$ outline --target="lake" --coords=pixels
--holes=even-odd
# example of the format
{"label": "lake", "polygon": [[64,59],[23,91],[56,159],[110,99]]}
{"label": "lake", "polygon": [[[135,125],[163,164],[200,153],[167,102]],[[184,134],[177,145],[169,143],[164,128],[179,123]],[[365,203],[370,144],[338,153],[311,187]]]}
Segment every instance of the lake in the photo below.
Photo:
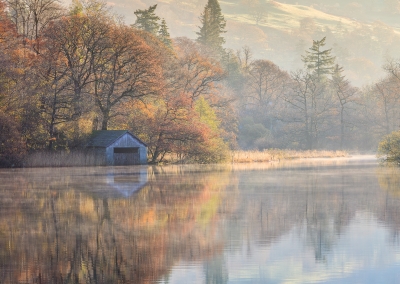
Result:
{"label": "lake", "polygon": [[157,166],[22,169],[0,170],[0,283],[246,283],[400,283],[400,168],[381,167],[372,155],[351,158],[321,159],[263,164]]}

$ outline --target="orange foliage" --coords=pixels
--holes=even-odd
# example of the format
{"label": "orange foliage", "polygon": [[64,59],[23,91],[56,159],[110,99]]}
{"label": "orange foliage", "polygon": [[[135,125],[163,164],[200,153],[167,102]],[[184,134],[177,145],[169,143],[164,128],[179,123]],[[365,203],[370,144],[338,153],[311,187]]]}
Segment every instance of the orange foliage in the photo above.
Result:
{"label": "orange foliage", "polygon": [[175,49],[178,56],[179,72],[178,83],[182,92],[187,93],[193,101],[197,98],[202,95],[208,98],[218,93],[218,87],[217,83],[221,81],[225,76],[224,70],[221,68],[220,64],[217,60],[213,59],[213,55],[207,52],[205,48],[186,38],[179,38],[175,40]]}

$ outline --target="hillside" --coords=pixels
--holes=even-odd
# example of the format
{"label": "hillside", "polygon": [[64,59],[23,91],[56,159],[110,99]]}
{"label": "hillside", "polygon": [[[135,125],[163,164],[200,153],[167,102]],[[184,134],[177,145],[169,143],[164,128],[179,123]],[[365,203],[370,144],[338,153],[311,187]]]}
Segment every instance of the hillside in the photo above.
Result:
{"label": "hillside", "polygon": [[[375,0],[363,5],[352,2],[348,4],[343,1],[337,1],[334,5],[327,1],[310,1],[304,0],[297,4],[289,3],[294,1],[286,1],[282,3],[275,1],[241,0],[225,0],[220,2],[221,8],[227,22],[226,47],[237,50],[246,45],[251,48],[254,58],[262,58],[271,60],[286,70],[294,70],[302,67],[301,56],[307,48],[311,47],[312,41],[327,36],[327,48],[332,48],[339,64],[345,67],[347,76],[354,84],[360,86],[384,76],[381,67],[387,58],[400,56],[396,48],[400,42],[400,33],[396,30],[397,22],[395,13],[389,14],[385,12],[385,7]],[[155,13],[166,20],[172,37],[184,36],[195,39],[199,23],[199,17],[207,1],[161,0],[156,1],[152,0],[115,0],[109,3],[117,14],[123,15],[126,22],[130,24],[136,20],[133,12],[137,9],[144,9],[155,3],[159,4]]]}

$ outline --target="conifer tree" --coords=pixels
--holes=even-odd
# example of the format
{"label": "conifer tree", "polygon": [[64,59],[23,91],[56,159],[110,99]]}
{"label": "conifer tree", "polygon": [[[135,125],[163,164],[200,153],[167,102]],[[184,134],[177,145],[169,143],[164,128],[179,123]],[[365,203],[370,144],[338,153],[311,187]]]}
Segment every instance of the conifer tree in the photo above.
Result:
{"label": "conifer tree", "polygon": [[159,28],[160,27],[158,22],[160,19],[155,13],[155,9],[157,8],[157,4],[151,6],[147,9],[143,10],[137,10],[133,13],[136,15],[137,19],[134,25],[133,26],[140,29],[144,30],[155,35],[157,35]]}
{"label": "conifer tree", "polygon": [[333,70],[334,66],[335,58],[331,54],[331,49],[323,50],[322,49],[325,45],[326,36],[323,39],[315,41],[313,39],[313,44],[311,48],[308,49],[311,51],[306,51],[306,55],[302,56],[302,60],[308,70],[316,76],[320,80],[325,76],[323,75],[331,74]]}
{"label": "conifer tree", "polygon": [[200,19],[202,26],[200,27],[200,31],[196,33],[198,35],[197,42],[205,45],[210,47],[215,50],[219,51],[223,51],[222,45],[225,43],[225,39],[220,35],[226,32],[225,30],[226,22],[223,15],[222,15],[220,6],[217,0],[208,0],[208,2],[204,9],[204,12],[201,14]]}
{"label": "conifer tree", "polygon": [[167,27],[165,19],[162,19],[159,31],[158,32],[158,37],[166,46],[171,47],[172,47],[172,42],[170,38],[170,35],[168,31],[168,27]]}

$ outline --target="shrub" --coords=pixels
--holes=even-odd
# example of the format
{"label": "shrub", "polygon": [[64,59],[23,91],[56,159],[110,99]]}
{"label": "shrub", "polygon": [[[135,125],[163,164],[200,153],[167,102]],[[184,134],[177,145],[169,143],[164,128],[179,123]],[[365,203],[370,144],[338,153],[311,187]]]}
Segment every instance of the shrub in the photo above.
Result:
{"label": "shrub", "polygon": [[379,143],[377,156],[385,162],[389,163],[393,163],[400,164],[400,131],[395,131],[388,135],[383,138],[383,140]]}

